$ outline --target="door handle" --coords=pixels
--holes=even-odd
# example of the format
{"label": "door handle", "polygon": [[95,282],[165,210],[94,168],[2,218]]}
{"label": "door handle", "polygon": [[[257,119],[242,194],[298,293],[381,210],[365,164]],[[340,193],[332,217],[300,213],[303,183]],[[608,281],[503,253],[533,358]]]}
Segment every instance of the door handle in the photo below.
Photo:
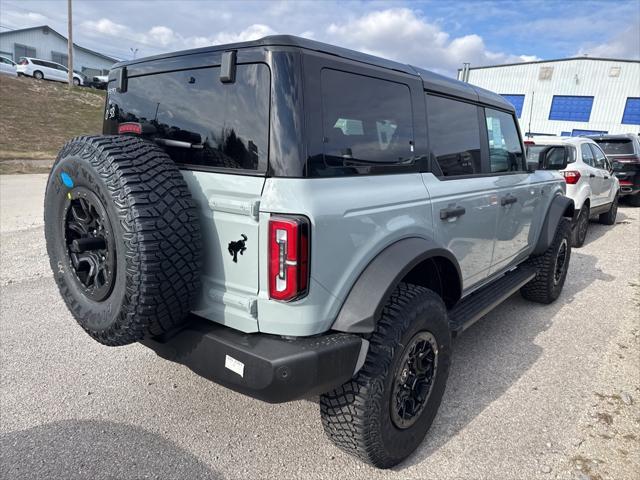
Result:
{"label": "door handle", "polygon": [[609,177],[610,176],[606,175],[605,174],[604,179],[609,179]]}
{"label": "door handle", "polygon": [[501,205],[504,206],[516,203],[518,201],[517,197],[511,195],[507,195],[507,196],[501,198]]}
{"label": "door handle", "polygon": [[445,220],[451,218],[462,216],[466,213],[466,208],[459,206],[450,207],[446,208],[440,210],[440,219]]}
{"label": "door handle", "polygon": [[597,176],[594,174],[590,174],[589,176],[590,178],[594,178]]}

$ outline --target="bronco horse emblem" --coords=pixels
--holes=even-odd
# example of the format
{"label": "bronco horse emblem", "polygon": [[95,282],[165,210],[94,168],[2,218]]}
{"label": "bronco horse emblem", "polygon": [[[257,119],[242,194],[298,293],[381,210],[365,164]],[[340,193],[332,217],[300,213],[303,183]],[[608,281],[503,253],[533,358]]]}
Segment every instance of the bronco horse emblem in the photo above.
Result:
{"label": "bronco horse emblem", "polygon": [[237,264],[237,256],[239,252],[242,256],[246,248],[245,243],[248,239],[245,234],[241,234],[242,239],[237,241],[233,241],[229,243],[228,248],[229,254],[233,256],[233,262]]}

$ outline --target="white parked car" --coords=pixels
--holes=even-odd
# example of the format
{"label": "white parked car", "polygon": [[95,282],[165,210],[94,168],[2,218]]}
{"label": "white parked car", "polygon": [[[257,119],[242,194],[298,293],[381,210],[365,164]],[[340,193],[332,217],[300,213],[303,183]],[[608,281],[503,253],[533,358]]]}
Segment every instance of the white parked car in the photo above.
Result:
{"label": "white parked car", "polygon": [[0,56],[0,73],[9,75],[13,76],[17,76],[16,64],[12,60],[5,57]]}
{"label": "white parked car", "polygon": [[[21,57],[17,67],[17,74],[22,75],[31,76],[37,79],[44,79],[63,82],[68,82],[68,69],[63,65],[51,61],[27,57]],[[74,72],[73,77],[73,83],[77,86],[83,85],[83,80],[82,76]]]}
{"label": "white parked car", "polygon": [[600,223],[613,225],[616,219],[620,186],[617,178],[613,173],[612,165],[599,145],[591,139],[583,137],[561,137],[545,136],[535,138],[527,142],[527,162],[537,162],[540,153],[550,147],[554,147],[546,156],[550,163],[562,164],[562,159],[567,158],[567,167],[561,171],[565,178],[567,186],[566,196],[574,200],[575,210],[573,229],[573,246],[581,247],[584,243],[589,225],[590,218],[598,217]]}

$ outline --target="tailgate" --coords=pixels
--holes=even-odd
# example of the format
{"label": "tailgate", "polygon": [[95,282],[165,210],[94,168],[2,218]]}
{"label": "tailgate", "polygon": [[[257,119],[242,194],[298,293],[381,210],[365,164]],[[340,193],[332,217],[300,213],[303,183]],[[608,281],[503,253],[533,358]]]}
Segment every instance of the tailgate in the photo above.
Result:
{"label": "tailgate", "polygon": [[162,71],[156,65],[151,75],[142,66],[132,69],[125,86],[116,87],[116,80],[110,81],[105,112],[104,132],[113,134],[138,133],[160,145],[179,166],[199,207],[203,241],[204,267],[202,273],[202,291],[194,313],[245,332],[258,331],[256,304],[259,286],[258,210],[267,168],[269,143],[270,71],[264,63],[237,64],[234,81],[221,81],[220,66],[204,66],[182,70]]}

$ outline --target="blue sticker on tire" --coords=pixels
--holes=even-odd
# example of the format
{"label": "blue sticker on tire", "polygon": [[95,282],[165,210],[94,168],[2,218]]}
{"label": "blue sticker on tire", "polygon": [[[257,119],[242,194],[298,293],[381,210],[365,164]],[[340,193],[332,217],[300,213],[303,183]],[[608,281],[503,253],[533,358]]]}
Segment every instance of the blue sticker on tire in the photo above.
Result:
{"label": "blue sticker on tire", "polygon": [[60,173],[60,177],[64,185],[68,188],[73,188],[74,184],[73,179],[65,172]]}

